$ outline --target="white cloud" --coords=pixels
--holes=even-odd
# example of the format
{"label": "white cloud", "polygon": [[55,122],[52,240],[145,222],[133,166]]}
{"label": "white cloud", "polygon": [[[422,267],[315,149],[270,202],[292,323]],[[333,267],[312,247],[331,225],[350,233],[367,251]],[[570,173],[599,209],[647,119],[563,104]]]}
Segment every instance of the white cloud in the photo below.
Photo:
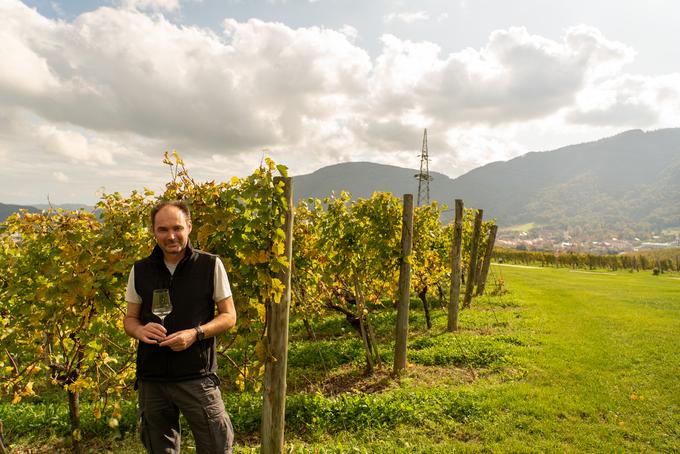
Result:
{"label": "white cloud", "polygon": [[121,5],[125,8],[141,10],[162,11],[174,12],[180,10],[180,4],[179,0],[123,0]]}
{"label": "white cloud", "polygon": [[57,181],[61,183],[66,183],[70,180],[67,175],[62,172],[58,171],[57,171],[52,174]]}
{"label": "white cloud", "polygon": [[525,28],[514,28],[492,32],[488,44],[481,50],[468,49],[442,57],[437,46],[400,40],[390,35],[383,38],[384,47],[382,55],[378,58],[372,86],[385,110],[394,113],[396,108],[403,112],[418,111],[442,125],[454,123],[476,123],[495,124],[526,120],[551,114],[573,103],[577,94],[594,75],[600,76],[629,60],[632,51],[619,43],[608,41],[592,29],[580,27],[568,30],[563,40],[559,42],[529,34]]}
{"label": "white cloud", "polygon": [[[0,181],[0,200],[11,200],[23,203],[44,203],[48,194],[55,203],[69,202],[92,203],[97,199],[96,189],[104,185],[111,191],[129,192],[133,188],[139,189],[143,186],[151,186],[156,190],[161,189],[162,183],[168,179],[169,174],[161,163],[163,147],[155,142],[133,137],[109,137],[105,133],[64,126],[56,126],[20,109],[4,109],[0,106]],[[55,185],[62,173],[68,178],[68,185]]]}
{"label": "white cloud", "polygon": [[64,10],[63,9],[60,4],[56,1],[50,1],[49,5],[56,14],[60,16],[64,16],[65,14]]}
{"label": "white cloud", "polygon": [[420,11],[414,12],[390,13],[384,17],[384,22],[387,23],[398,22],[396,21],[402,22],[406,24],[410,24],[419,21],[429,20],[431,15],[426,11],[422,10]]}
{"label": "white cloud", "polygon": [[[305,116],[316,118],[334,117],[339,107],[347,111],[354,98],[366,90],[367,75],[371,67],[368,53],[350,43],[346,35],[336,31],[314,27],[294,30],[284,25],[252,20],[244,24],[231,20],[225,21],[225,37],[204,29],[180,27],[169,22],[162,16],[148,16],[137,11],[100,8],[52,31],[37,30],[36,41],[51,41],[59,52],[34,46],[31,50],[50,64],[43,74],[56,74],[52,79],[41,78],[37,88],[49,86],[50,97],[26,89],[21,93],[6,80],[0,88],[14,94],[18,104],[28,107],[41,117],[57,122],[67,122],[87,129],[111,132],[122,131],[169,141],[179,147],[232,153],[298,140],[304,132],[299,128]],[[17,21],[24,19],[17,13]],[[31,27],[24,31],[30,35]]]}
{"label": "white cloud", "polygon": [[339,31],[343,34],[353,43],[357,38],[359,34],[357,29],[349,25],[346,24],[341,27]]}
{"label": "white cloud", "polygon": [[[623,68],[634,56],[634,50],[620,43],[607,40],[597,29],[580,26],[567,30],[560,41],[529,34],[525,28],[513,28],[492,33],[486,46],[479,50],[467,49],[443,56],[440,47],[431,43],[405,41],[389,34],[383,37],[383,51],[376,60],[371,80],[370,117],[358,118],[351,124],[358,142],[371,149],[400,152],[412,146],[413,139],[424,126],[433,131],[447,131],[445,140],[434,138],[431,148],[444,159],[433,162],[434,169],[455,165],[454,175],[493,160],[510,158],[529,150],[527,138],[541,129],[546,143],[550,143],[547,131],[563,130],[576,141],[605,136],[620,131],[620,127],[643,127],[678,124],[680,89],[679,77],[632,78],[636,80],[644,79],[644,90],[638,81],[626,87],[617,81]],[[609,96],[612,100],[604,112],[573,109],[596,96]],[[574,128],[574,122],[588,123],[590,129]],[[514,125],[527,125],[519,129]]]}
{"label": "white cloud", "polygon": [[34,96],[47,93],[50,89],[58,87],[58,82],[50,70],[46,60],[35,53],[23,42],[5,31],[0,31],[0,52],[4,56],[0,61],[0,86],[6,94],[25,94]]}
{"label": "white cloud", "polygon": [[57,87],[59,83],[56,76],[51,70],[46,56],[41,53],[51,48],[52,44],[41,39],[44,35],[50,35],[56,27],[53,23],[28,8],[21,3],[3,2],[0,5],[0,15],[3,19],[3,26],[0,30],[0,83],[0,94],[8,98],[15,98],[23,95],[36,96],[42,95]]}
{"label": "white cloud", "polygon": [[680,74],[658,77],[623,75],[594,83],[579,94],[575,107],[567,112],[566,119],[572,123],[596,126],[609,125],[618,125],[624,127],[676,127],[680,121]]}
{"label": "white cloud", "polygon": [[[176,12],[180,2],[127,2],[135,8],[100,8],[68,21],[48,19],[17,1],[0,0],[0,54],[0,151],[6,187],[39,179],[54,181],[60,173],[69,178],[69,187],[95,183],[112,188],[161,184],[165,177],[159,158],[164,150],[178,149],[202,177],[219,179],[248,172],[259,163],[263,148],[297,174],[334,162],[365,159],[416,167],[423,127],[429,129],[433,169],[454,175],[493,159],[506,159],[526,150],[536,134],[545,139],[551,131],[564,131],[563,137],[595,138],[628,127],[660,127],[680,124],[680,74],[642,76],[624,73],[635,52],[628,45],[610,40],[595,28],[579,26],[566,30],[560,39],[547,39],[520,27],[494,31],[483,46],[445,54],[437,43],[409,41],[394,35],[383,35],[381,52],[373,59],[358,43],[358,30],[348,25],[336,30],[319,27],[293,28],[277,22],[224,20],[222,34],[203,28],[177,25],[163,15],[163,11]],[[430,18],[423,10],[409,18]],[[141,169],[145,165],[161,171]]]}
{"label": "white cloud", "polygon": [[100,139],[89,140],[86,136],[75,131],[60,129],[52,125],[44,125],[37,128],[37,139],[44,149],[51,153],[56,153],[67,158],[72,162],[87,165],[96,165],[100,164],[109,165],[114,164],[113,154],[111,150],[115,149],[115,145],[107,141]]}
{"label": "white cloud", "polygon": [[433,165],[438,168],[444,168],[447,162],[454,162],[461,173],[491,162],[508,160],[527,151],[524,145],[516,141],[510,134],[490,128],[480,126],[471,128],[461,128],[449,130],[446,135],[446,142],[450,151],[444,155],[434,156]]}

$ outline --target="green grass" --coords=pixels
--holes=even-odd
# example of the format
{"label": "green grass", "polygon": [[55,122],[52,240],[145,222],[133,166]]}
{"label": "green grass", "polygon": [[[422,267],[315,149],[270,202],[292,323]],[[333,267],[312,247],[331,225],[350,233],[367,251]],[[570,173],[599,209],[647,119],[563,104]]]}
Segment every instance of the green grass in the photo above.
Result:
{"label": "green grass", "polygon": [[525,312],[523,324],[534,332],[540,346],[524,351],[532,366],[524,381],[497,387],[491,399],[495,408],[502,409],[479,431],[489,442],[495,436],[500,440],[490,445],[503,450],[514,443],[537,447],[541,444],[547,449],[556,448],[573,451],[677,451],[680,447],[680,384],[677,375],[679,362],[677,352],[680,315],[680,281],[666,277],[655,277],[648,273],[589,274],[550,269],[531,270],[502,267],[502,274],[514,294],[521,295]]}
{"label": "green grass", "polygon": [[[373,317],[385,368],[371,377],[363,376],[362,346],[342,317],[331,317],[313,324],[317,341],[307,339],[301,322],[292,322],[287,427],[288,452],[365,452],[369,453],[444,452],[680,452],[680,280],[677,275],[623,272],[592,274],[560,269],[534,269],[493,266],[493,277],[502,278],[509,293],[475,300],[471,310],[461,311],[459,333],[445,333],[446,313],[440,309],[433,310],[433,329],[427,333],[422,307],[414,298],[410,315],[409,368],[398,380],[389,376],[393,345],[394,310],[389,307]],[[39,405],[0,406],[0,418],[4,420],[6,434],[18,435],[16,425],[30,423],[36,437],[24,432],[12,439],[15,448],[59,446],[62,410],[44,403]],[[225,391],[225,402],[234,422],[238,443],[235,452],[256,452],[261,396]],[[133,430],[118,437],[102,432],[89,445],[92,452],[138,453],[141,449]],[[183,452],[193,452],[189,436]],[[134,407],[124,410],[132,419]]]}
{"label": "green grass", "polygon": [[[480,452],[674,452],[680,450],[680,361],[677,352],[680,333],[680,280],[667,276],[656,277],[648,273],[586,274],[560,269],[525,269],[494,266],[494,275],[503,277],[511,294],[479,301],[474,308],[461,314],[461,333],[456,336],[441,333],[446,320],[441,312],[436,312],[434,336],[422,338],[419,310],[412,319],[418,337],[411,342],[409,359],[412,363],[424,349],[433,348],[457,357],[455,343],[471,342],[468,355],[487,345],[496,345],[508,361],[498,369],[480,373],[478,367],[493,365],[496,359],[475,364],[476,378],[469,382],[451,382],[442,378],[423,381],[422,376],[408,372],[399,389],[436,394],[453,390],[464,393],[478,407],[464,420],[444,417],[444,410],[429,415],[418,423],[405,423],[385,431],[371,429],[329,433],[315,442],[292,433],[293,452],[349,452],[356,446],[360,452]],[[449,361],[445,358],[435,363],[453,363],[452,368],[464,366],[464,361]]]}

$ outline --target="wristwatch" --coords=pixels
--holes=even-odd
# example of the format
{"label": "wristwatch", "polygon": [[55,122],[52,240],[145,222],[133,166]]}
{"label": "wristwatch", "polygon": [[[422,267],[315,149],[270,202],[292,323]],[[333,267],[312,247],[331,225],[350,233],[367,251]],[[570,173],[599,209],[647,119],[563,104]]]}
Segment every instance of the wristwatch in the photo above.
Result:
{"label": "wristwatch", "polygon": [[197,326],[196,325],[195,330],[197,334],[197,340],[200,341],[204,340],[205,336],[205,334],[201,326]]}

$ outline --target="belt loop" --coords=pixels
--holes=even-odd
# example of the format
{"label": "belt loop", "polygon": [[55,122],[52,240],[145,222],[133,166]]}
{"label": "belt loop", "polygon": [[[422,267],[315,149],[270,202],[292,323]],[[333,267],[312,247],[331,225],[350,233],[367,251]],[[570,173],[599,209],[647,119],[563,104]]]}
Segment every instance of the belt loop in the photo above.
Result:
{"label": "belt loop", "polygon": [[220,387],[221,383],[221,381],[218,376],[214,373],[212,373],[207,377],[218,387]]}

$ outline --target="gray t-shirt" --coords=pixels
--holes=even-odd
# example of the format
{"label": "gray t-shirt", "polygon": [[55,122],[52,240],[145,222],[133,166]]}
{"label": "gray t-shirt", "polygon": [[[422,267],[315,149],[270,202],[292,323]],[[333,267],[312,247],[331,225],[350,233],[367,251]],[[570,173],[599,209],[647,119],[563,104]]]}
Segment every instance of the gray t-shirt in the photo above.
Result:
{"label": "gray t-shirt", "polygon": [[[227,274],[222,262],[217,256],[215,267],[213,301],[218,302],[228,297],[232,296],[232,294]],[[126,302],[134,304],[141,304],[142,302],[141,298],[137,293],[135,289],[134,274],[134,265],[130,272],[127,285],[125,298]],[[176,264],[170,264],[166,262],[164,263],[172,275],[176,268]]]}

